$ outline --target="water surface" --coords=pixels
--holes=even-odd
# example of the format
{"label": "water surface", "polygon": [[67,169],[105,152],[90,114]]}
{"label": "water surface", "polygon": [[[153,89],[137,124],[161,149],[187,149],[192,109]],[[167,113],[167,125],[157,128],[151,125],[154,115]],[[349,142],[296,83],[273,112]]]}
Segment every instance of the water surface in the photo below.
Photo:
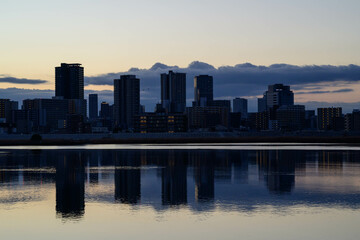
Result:
{"label": "water surface", "polygon": [[360,216],[360,152],[358,148],[329,145],[285,145],[279,146],[258,144],[250,145],[238,144],[218,145],[161,145],[122,145],[62,147],[2,147],[0,151],[0,223],[1,239],[358,239]]}

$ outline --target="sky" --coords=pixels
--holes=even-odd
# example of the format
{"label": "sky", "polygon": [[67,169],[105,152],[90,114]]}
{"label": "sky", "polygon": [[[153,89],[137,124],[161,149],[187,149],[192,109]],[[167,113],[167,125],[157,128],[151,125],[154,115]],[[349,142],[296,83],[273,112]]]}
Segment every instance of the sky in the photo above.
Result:
{"label": "sky", "polygon": [[[116,0],[72,0],[54,1],[32,0],[0,0],[0,98],[19,98],[23,95],[36,97],[43,93],[50,94],[54,89],[54,67],[63,63],[81,63],[85,69],[86,93],[97,91],[106,100],[111,102],[112,78],[133,68],[140,69],[142,98],[149,111],[159,98],[158,90],[160,82],[159,74],[176,66],[178,71],[188,71],[188,103],[193,98],[192,83],[192,76],[208,71],[214,76],[216,98],[248,97],[252,108],[256,107],[254,99],[265,91],[268,84],[279,82],[294,84],[296,102],[310,104],[316,102],[326,104],[351,104],[360,106],[360,73],[356,67],[360,64],[360,0],[319,0],[315,1],[303,0],[286,1],[280,0],[224,0],[220,1],[210,0],[175,1],[152,0]],[[250,63],[257,68],[249,75],[244,75],[244,67],[234,75],[234,68],[245,63]],[[265,76],[261,82],[263,67],[271,72],[275,66],[281,66],[285,73],[279,72],[271,77]],[[209,64],[212,68],[191,67],[194,60]],[[158,62],[170,67],[152,68]],[[289,65],[298,69],[289,75]],[[319,67],[318,71],[311,72],[307,67]],[[331,77],[336,68],[341,69]],[[218,74],[227,70],[229,74]],[[309,88],[317,88],[309,93]],[[308,74],[301,74],[304,69]],[[154,90],[147,86],[153,86]]]}

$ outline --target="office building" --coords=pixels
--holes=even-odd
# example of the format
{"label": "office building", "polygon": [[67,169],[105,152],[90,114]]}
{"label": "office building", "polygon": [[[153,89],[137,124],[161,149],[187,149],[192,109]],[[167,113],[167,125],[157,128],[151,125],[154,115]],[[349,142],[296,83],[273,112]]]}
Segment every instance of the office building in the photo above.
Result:
{"label": "office building", "polygon": [[187,116],[184,114],[180,114],[174,113],[176,114],[158,113],[145,113],[135,116],[135,120],[134,127],[135,132],[145,133],[168,132],[166,133],[182,132],[187,132]]}
{"label": "office building", "polygon": [[204,75],[201,75],[194,77],[194,106],[205,106],[209,105],[209,103],[213,101],[213,78],[212,76]]}
{"label": "office building", "polygon": [[267,109],[281,107],[279,106],[290,105],[294,105],[294,95],[292,91],[290,90],[290,86],[286,86],[282,84],[273,84],[275,85],[270,85],[269,84],[268,89],[264,94],[264,96],[266,100],[266,105]]}
{"label": "office building", "polygon": [[6,117],[6,107],[8,103],[11,100],[7,99],[0,99],[0,117],[1,119],[5,119]]}
{"label": "office building", "polygon": [[318,129],[317,128],[317,116],[315,114],[315,110],[305,110],[305,129],[314,130]]}
{"label": "office building", "polygon": [[18,102],[16,101],[12,101],[8,99],[0,99],[0,118],[2,122],[11,123],[12,121],[11,116],[12,118],[12,116],[11,112],[14,110],[18,110]]}
{"label": "office building", "polygon": [[278,125],[278,129],[284,131],[290,131],[301,130],[305,128],[305,106],[303,105],[286,105],[279,107],[276,111],[277,121]]}
{"label": "office building", "polygon": [[161,74],[161,103],[167,112],[174,113],[184,113],[186,106],[186,73],[176,73],[172,71],[168,73]]}
{"label": "office building", "polygon": [[229,126],[230,121],[229,117],[231,116],[229,114],[230,112],[228,107],[210,106],[206,106],[208,107],[188,107],[186,110],[188,118],[188,124],[190,129],[201,129],[214,128],[218,126],[222,126],[226,128],[230,127]]}
{"label": "office building", "polygon": [[318,117],[318,129],[321,130],[335,130],[341,128],[341,124],[342,112],[342,108],[340,107],[332,107],[328,108],[319,108],[317,109]]}
{"label": "office building", "polygon": [[140,106],[140,80],[134,75],[123,75],[118,79],[114,79],[114,110],[115,126],[125,129],[133,128],[133,120],[134,116],[139,114]]}
{"label": "office building", "polygon": [[102,102],[101,104],[100,117],[106,119],[110,119],[110,107],[109,103],[106,102]]}
{"label": "office building", "polygon": [[258,98],[257,100],[258,108],[258,112],[263,112],[267,110],[266,99],[266,98],[264,95],[262,98]]}
{"label": "office building", "polygon": [[61,63],[61,66],[55,68],[55,93],[56,97],[62,97],[65,99],[84,99],[84,69],[79,63],[71,64]]}
{"label": "office building", "polygon": [[360,111],[358,110],[353,110],[353,112],[351,113],[346,114],[344,118],[345,124],[345,130],[348,131],[360,131]]}
{"label": "office building", "polygon": [[236,98],[234,99],[233,100],[233,112],[236,113],[241,113],[241,117],[243,118],[247,118],[248,110],[248,100],[243,98]]}
{"label": "office building", "polygon": [[269,130],[269,112],[267,111],[262,111],[264,112],[249,113],[248,115],[249,125],[250,129],[256,130],[258,131]]}
{"label": "office building", "polygon": [[231,112],[231,101],[229,100],[213,100],[209,105],[209,106],[218,107],[223,107],[228,108],[229,112]]}
{"label": "office building", "polygon": [[12,118],[12,122],[11,122],[16,129],[16,133],[30,133],[36,131],[41,131],[46,125],[46,121],[45,110],[35,109],[31,109],[33,110],[13,110],[11,120]]}
{"label": "office building", "polygon": [[241,125],[242,119],[242,113],[240,112],[231,112],[230,115],[230,127],[234,129],[239,129]]}
{"label": "office building", "polygon": [[46,123],[46,127],[50,130],[59,129],[59,122],[64,122],[66,125],[67,115],[72,114],[82,115],[84,120],[86,116],[86,100],[78,99],[64,99],[55,97],[51,99],[29,99],[23,100],[23,110],[41,110],[41,114],[45,114],[45,118],[42,117]]}
{"label": "office building", "polygon": [[89,94],[89,119],[93,120],[98,118],[98,95],[96,94]]}

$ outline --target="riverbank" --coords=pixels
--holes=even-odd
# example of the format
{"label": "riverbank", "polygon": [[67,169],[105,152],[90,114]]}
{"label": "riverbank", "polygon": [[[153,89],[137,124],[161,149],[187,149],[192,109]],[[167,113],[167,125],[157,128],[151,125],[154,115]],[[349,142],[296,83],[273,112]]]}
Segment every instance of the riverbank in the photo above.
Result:
{"label": "riverbank", "polygon": [[147,134],[133,133],[103,134],[41,134],[41,140],[31,140],[33,135],[18,135],[14,134],[8,135],[0,135],[0,146],[33,145],[73,145],[96,144],[162,144],[211,143],[322,143],[345,144],[360,145],[360,133],[351,133],[335,132],[331,133],[327,132],[311,132],[289,133],[267,132],[242,133],[226,132],[221,133],[217,132],[203,132],[199,133],[151,133]]}

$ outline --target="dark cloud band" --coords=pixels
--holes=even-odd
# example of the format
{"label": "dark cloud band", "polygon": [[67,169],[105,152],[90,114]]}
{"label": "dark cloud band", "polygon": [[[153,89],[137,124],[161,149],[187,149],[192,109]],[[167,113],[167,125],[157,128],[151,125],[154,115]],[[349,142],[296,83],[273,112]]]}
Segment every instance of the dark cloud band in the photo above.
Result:
{"label": "dark cloud band", "polygon": [[5,83],[22,84],[35,84],[33,85],[39,84],[43,84],[49,82],[45,80],[34,79],[18,78],[3,76],[0,75],[0,82]]}

